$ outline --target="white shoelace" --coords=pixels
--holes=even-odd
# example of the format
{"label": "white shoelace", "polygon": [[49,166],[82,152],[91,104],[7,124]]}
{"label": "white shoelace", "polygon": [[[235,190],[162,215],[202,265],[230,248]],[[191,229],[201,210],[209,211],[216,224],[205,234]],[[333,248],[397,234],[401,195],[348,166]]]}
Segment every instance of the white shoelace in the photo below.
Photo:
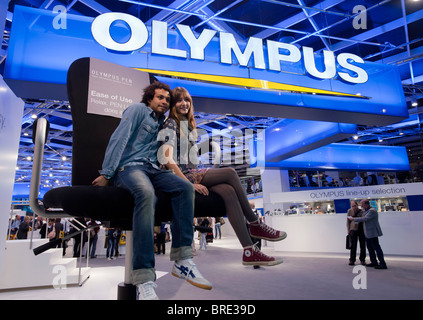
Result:
{"label": "white shoelace", "polygon": [[154,289],[157,288],[157,284],[151,281],[145,283],[140,286],[141,291],[141,295],[144,297],[147,297],[156,296]]}
{"label": "white shoelace", "polygon": [[253,245],[253,251],[255,251],[258,255],[262,255],[261,256],[266,258],[270,258],[270,257],[262,252],[258,247],[256,243],[254,244]]}
{"label": "white shoelace", "polygon": [[276,235],[276,230],[272,228],[265,224],[261,223],[259,223],[259,226],[264,229],[270,233],[274,235]]}

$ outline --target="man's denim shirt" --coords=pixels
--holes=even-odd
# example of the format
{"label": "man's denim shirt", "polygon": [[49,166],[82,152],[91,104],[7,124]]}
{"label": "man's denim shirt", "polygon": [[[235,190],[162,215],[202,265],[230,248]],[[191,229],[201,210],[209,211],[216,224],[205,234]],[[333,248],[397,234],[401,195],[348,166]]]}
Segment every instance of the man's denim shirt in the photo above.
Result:
{"label": "man's denim shirt", "polygon": [[159,141],[157,140],[158,132],[164,122],[165,116],[162,116],[158,119],[151,108],[142,103],[137,103],[130,106],[123,112],[121,121],[111,137],[107,147],[103,163],[102,168],[99,172],[107,178],[111,178],[115,175],[116,170],[126,166],[149,163],[158,169],[157,154],[159,146]]}

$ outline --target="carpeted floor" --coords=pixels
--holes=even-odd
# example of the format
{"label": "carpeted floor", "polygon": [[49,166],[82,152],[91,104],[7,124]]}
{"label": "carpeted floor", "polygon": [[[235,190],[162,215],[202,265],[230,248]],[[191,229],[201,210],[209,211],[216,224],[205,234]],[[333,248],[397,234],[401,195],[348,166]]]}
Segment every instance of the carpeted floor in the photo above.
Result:
{"label": "carpeted floor", "polygon": [[[214,285],[211,291],[196,288],[186,282],[171,275],[172,262],[169,261],[169,243],[166,255],[156,255],[156,269],[158,274],[156,294],[163,300],[334,300],[399,300],[418,300],[423,298],[423,258],[413,257],[386,257],[388,270],[348,266],[348,255],[291,253],[276,252],[270,247],[263,248],[264,253],[282,257],[285,262],[281,265],[256,269],[241,265],[242,250],[236,238],[228,236],[209,244],[207,251],[197,251],[195,261],[200,271]],[[123,281],[124,273],[124,256],[110,262],[104,257],[99,257],[90,260],[91,276],[82,286],[69,287],[65,289],[56,289],[48,288],[0,292],[0,300],[16,299],[45,300],[53,299],[98,300],[116,300],[117,284]]]}

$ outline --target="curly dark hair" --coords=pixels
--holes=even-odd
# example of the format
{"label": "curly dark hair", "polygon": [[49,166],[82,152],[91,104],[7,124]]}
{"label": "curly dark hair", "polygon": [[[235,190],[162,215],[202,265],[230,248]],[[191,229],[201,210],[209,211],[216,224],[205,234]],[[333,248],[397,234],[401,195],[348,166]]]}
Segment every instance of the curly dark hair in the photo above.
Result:
{"label": "curly dark hair", "polygon": [[170,106],[172,103],[172,91],[168,85],[164,83],[158,81],[154,81],[154,82],[145,88],[144,89],[144,93],[141,102],[147,105],[148,106],[149,105],[149,101],[153,100],[155,94],[155,90],[158,89],[162,89],[168,91],[170,95]]}

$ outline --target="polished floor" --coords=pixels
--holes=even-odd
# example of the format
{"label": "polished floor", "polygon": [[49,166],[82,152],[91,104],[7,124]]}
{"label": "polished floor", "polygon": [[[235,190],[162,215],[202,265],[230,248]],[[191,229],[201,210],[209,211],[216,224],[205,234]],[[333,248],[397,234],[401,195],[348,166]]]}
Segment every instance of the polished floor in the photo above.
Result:
{"label": "polished floor", "polygon": [[[156,267],[158,276],[156,294],[163,300],[375,300],[423,300],[423,257],[386,257],[388,270],[348,266],[348,255],[332,254],[313,254],[276,252],[270,247],[264,247],[263,251],[270,255],[281,256],[284,261],[281,265],[256,269],[241,265],[241,248],[235,237],[227,236],[210,243],[207,250],[197,250],[195,261],[203,275],[214,284],[211,291],[196,288],[170,274],[172,264],[169,260],[168,249],[165,255],[156,255]],[[88,280],[81,286],[73,286],[62,289],[42,288],[23,290],[11,290],[0,292],[0,300],[16,300],[20,299],[31,300],[115,300],[117,295],[117,284],[124,279],[124,256],[110,262],[104,257],[100,256],[95,259],[90,260],[91,274]]]}

